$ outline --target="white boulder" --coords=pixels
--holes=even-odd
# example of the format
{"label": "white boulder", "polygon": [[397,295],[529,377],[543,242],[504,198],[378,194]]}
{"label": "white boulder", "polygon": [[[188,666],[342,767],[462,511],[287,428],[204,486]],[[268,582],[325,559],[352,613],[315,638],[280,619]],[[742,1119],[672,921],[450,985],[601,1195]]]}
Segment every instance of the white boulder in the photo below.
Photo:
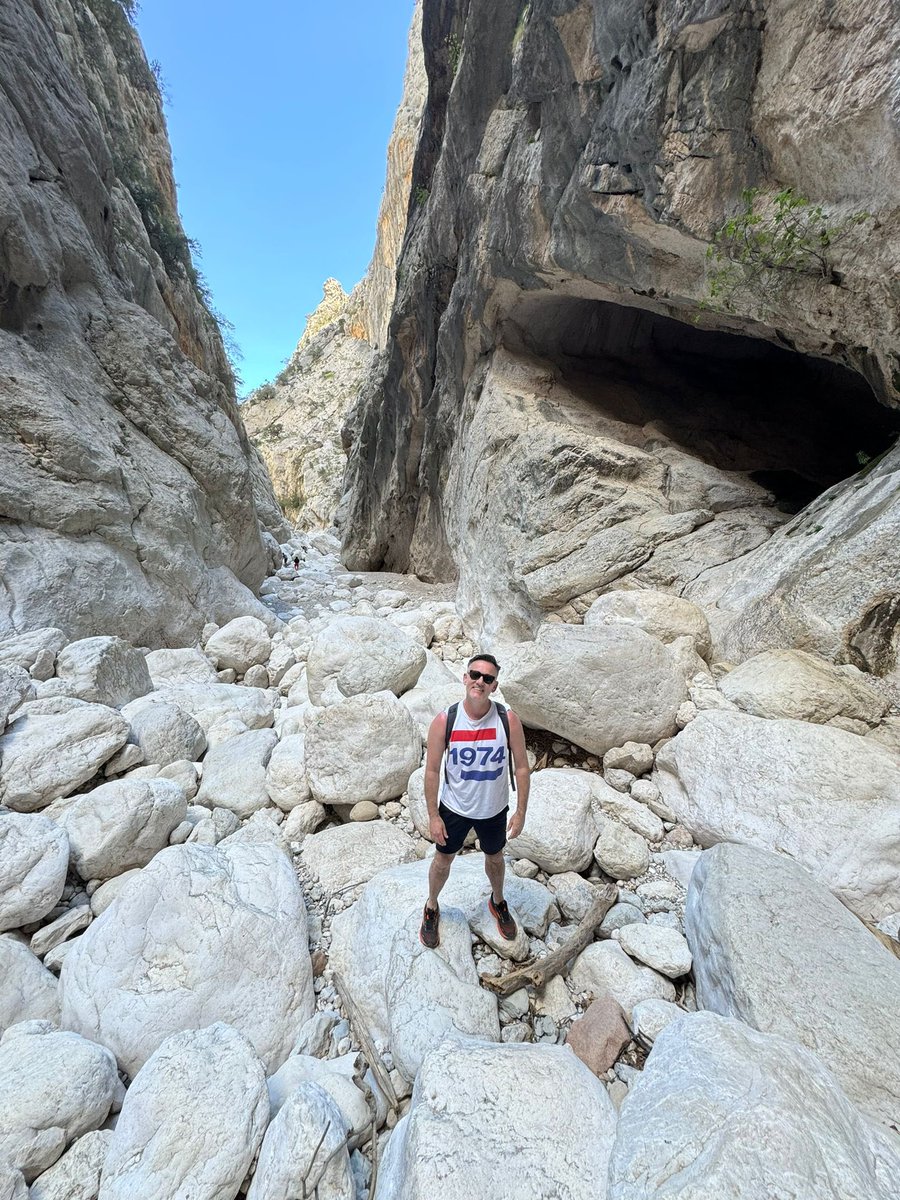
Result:
{"label": "white boulder", "polygon": [[[417,1078],[408,1115],[399,1122],[391,1138],[379,1172],[377,1200],[471,1200],[503,1200],[507,1197],[564,1197],[568,1200],[599,1200],[606,1195],[605,1181],[616,1128],[616,1113],[603,1085],[567,1048],[547,1045],[496,1045],[449,1038],[426,1056]],[[510,1136],[515,1146],[510,1155]]]}
{"label": "white boulder", "polygon": [[535,641],[519,643],[510,649],[503,667],[503,694],[524,723],[550,730],[597,755],[630,740],[652,744],[676,732],[675,714],[687,695],[685,681],[668,649],[658,639],[631,625],[585,627],[547,624],[542,626]]}
{"label": "white boulder", "polygon": [[0,640],[0,666],[9,667],[15,666],[30,672],[40,656],[49,652],[54,658],[62,647],[66,644],[66,637],[62,630],[54,627],[44,627]]}
{"label": "white boulder", "polygon": [[148,652],[145,657],[154,687],[158,689],[168,686],[196,684],[217,684],[216,668],[207,656],[197,648],[164,648]]}
{"label": "white boulder", "polygon": [[320,705],[338,702],[343,698],[361,694],[388,691],[398,695],[414,686],[426,663],[425,649],[390,621],[361,616],[343,616],[329,623],[314,639],[307,660],[308,695],[313,704]]}
{"label": "white boulder", "polygon": [[316,1083],[306,1083],[294,1090],[280,1109],[266,1133],[246,1200],[294,1200],[305,1195],[321,1200],[354,1200],[357,1195],[346,1145],[346,1129],[340,1110],[328,1092]]}
{"label": "white boulder", "polygon": [[670,979],[675,979],[687,974],[691,970],[692,956],[686,939],[678,930],[657,925],[632,923],[622,927],[619,933],[618,943],[628,955]]}
{"label": "white boulder", "polygon": [[69,685],[71,694],[85,701],[119,707],[152,690],[153,685],[143,653],[118,637],[96,636],[72,642],[58,652],[56,667],[56,677]]}
{"label": "white boulder", "polygon": [[8,667],[0,666],[0,734],[4,730],[9,717],[24,701],[34,698],[34,684],[28,673],[21,668],[14,666]]}
{"label": "white boulder", "polygon": [[770,719],[787,718],[824,724],[836,718],[862,721],[869,725],[877,724],[888,707],[887,699],[868,682],[864,673],[852,665],[837,666],[816,655],[797,649],[778,649],[755,655],[725,675],[719,685],[721,692],[743,712]]}
{"label": "white boulder", "polygon": [[269,1112],[264,1070],[249,1041],[228,1024],[216,1023],[206,1028],[184,1031],[167,1038],[146,1062],[129,1087],[113,1134],[102,1175],[100,1200],[170,1200],[177,1196],[195,1200],[223,1200],[236,1195],[265,1133]]}
{"label": "white boulder", "polygon": [[309,802],[311,795],[306,775],[305,754],[305,737],[301,732],[283,737],[273,749],[267,765],[264,784],[270,800],[284,812],[288,812],[300,805]]}
{"label": "white boulder", "polygon": [[323,830],[305,839],[301,853],[303,863],[316,877],[327,895],[347,892],[360,887],[384,869],[418,860],[417,844],[408,834],[386,821],[378,821],[371,824],[353,822]]}
{"label": "white boulder", "polygon": [[12,813],[0,813],[0,932],[41,920],[54,908],[62,895],[68,869],[69,845],[65,832],[44,815]]}
{"label": "white boulder", "polygon": [[60,983],[63,1026],[79,1030],[113,1049],[123,1069],[132,1076],[169,1034],[225,1020],[248,1037],[269,1071],[277,1068],[289,1053],[298,1029],[314,1008],[306,913],[301,891],[288,859],[274,846],[225,842],[216,848],[191,844],[164,849],[94,922],[64,960]]}
{"label": "white boulder", "polygon": [[0,1041],[0,1160],[6,1160],[21,1171],[29,1183],[56,1161],[71,1141],[102,1124],[106,1118],[119,1085],[115,1059],[107,1049],[70,1032],[58,1032],[46,1021],[31,1021],[8,1029]]}
{"label": "white boulder", "polygon": [[0,1033],[12,1026],[26,1021],[46,1020],[58,1025],[59,1019],[58,985],[56,977],[46,969],[28,946],[13,936],[0,935]]}
{"label": "white boulder", "polygon": [[374,695],[360,694],[328,707],[307,720],[305,738],[307,776],[313,797],[323,804],[355,804],[362,799],[378,803],[399,797],[404,791],[411,774],[420,764],[422,748],[420,735],[406,708],[389,692]]}
{"label": "white boulder", "polygon": [[571,970],[569,981],[574,991],[587,993],[592,1000],[606,992],[610,993],[630,1020],[633,1008],[641,999],[656,998],[674,1001],[676,993],[672,983],[648,967],[636,965],[614,940],[592,942],[576,959]]}
{"label": "white boulder", "polygon": [[223,807],[243,819],[269,805],[270,800],[266,785],[266,771],[270,757],[278,741],[276,731],[269,729],[258,729],[245,732],[230,738],[209,750],[203,764],[203,773],[196,801],[210,808]]}
{"label": "white boulder", "polygon": [[165,779],[132,782],[128,777],[102,785],[70,799],[56,802],[47,812],[68,837],[72,864],[83,880],[108,879],[132,868],[143,866],[168,843],[170,834],[186,816],[187,804],[184,792],[175,782]]}
{"label": "white boulder", "polygon": [[759,1033],[738,1021],[708,1013],[697,1013],[673,1022],[659,1034],[644,1070],[636,1077],[621,1108],[615,1144],[609,1166],[609,1200],[758,1200],[894,1200],[900,1175],[900,1158],[896,1139],[882,1133],[857,1111],[826,1066],[813,1054],[788,1039]]}
{"label": "white boulder", "polygon": [[99,1191],[101,1171],[109,1148],[112,1132],[108,1130],[94,1130],[83,1135],[49,1168],[34,1181],[28,1194],[30,1200],[96,1200]]}
{"label": "white boulder", "polygon": [[551,874],[584,870],[590,862],[597,831],[595,820],[591,810],[595,777],[589,772],[571,768],[541,770],[532,776],[526,819],[522,834],[508,842],[507,850],[514,859],[529,859]]}
{"label": "white boulder", "polygon": [[272,652],[272,640],[268,630],[260,619],[250,616],[243,616],[231,620],[208,639],[205,648],[207,654],[213,659],[220,670],[230,668],[242,675],[253,666],[265,664]]}
{"label": "white boulder", "polygon": [[632,829],[617,821],[603,817],[599,823],[599,833],[593,849],[593,855],[600,868],[616,880],[636,878],[645,873],[649,865],[649,850],[646,840]]}
{"label": "white boulder", "polygon": [[267,689],[238,687],[214,681],[206,684],[192,683],[162,686],[146,698],[149,703],[173,703],[194,718],[210,741],[212,734],[223,726],[231,725],[237,733],[247,729],[262,729],[271,727],[274,719],[276,693]]}
{"label": "white boulder", "polygon": [[143,704],[139,699],[123,707],[122,714],[130,722],[129,742],[136,744],[143,752],[145,763],[167,766],[177,761],[198,761],[206,750],[207,742],[204,732],[195,719],[175,704],[162,702]]}
{"label": "white boulder", "polygon": [[32,812],[44,807],[56,798],[68,795],[92,777],[106,761],[126,743],[129,724],[115,709],[74,699],[57,698],[28,702],[18,710],[12,723],[0,739],[0,802],[15,811]]}
{"label": "white boulder", "polygon": [[365,1096],[356,1083],[358,1054],[350,1053],[337,1058],[315,1057],[306,1053],[293,1053],[267,1081],[271,1115],[273,1119],[294,1091],[303,1084],[316,1083],[328,1093],[337,1105],[355,1144],[364,1139],[371,1126],[371,1113]]}
{"label": "white boulder", "polygon": [[595,600],[584,615],[584,625],[588,627],[633,625],[665,643],[670,643],[685,635],[690,638],[701,657],[708,657],[710,649],[710,629],[705,615],[697,605],[674,594],[650,589],[616,590],[605,593]]}
{"label": "white boulder", "polygon": [[859,736],[840,730],[794,720],[767,720],[740,713],[704,712],[657,754],[655,778],[665,802],[702,847],[729,840],[781,851],[808,866],[861,918],[874,921],[900,908],[900,764],[888,751]]}
{"label": "white boulder", "polygon": [[[420,861],[382,871],[366,884],[354,905],[333,918],[330,965],[340,974],[371,1035],[391,1045],[396,1066],[412,1081],[424,1055],[452,1028],[468,1034],[499,1039],[496,999],[480,987],[471,952],[469,922],[483,903],[490,888],[480,859],[462,858],[455,861],[448,881],[441,894],[440,946],[437,951],[426,950],[417,937],[427,892],[428,862]],[[539,883],[510,876],[505,884],[505,896],[527,932],[542,936],[555,909],[551,894]]]}
{"label": "white boulder", "polygon": [[693,873],[687,901],[685,927],[693,954],[698,1003],[705,1008],[740,1019],[758,1029],[788,1037],[814,1050],[836,1076],[849,1097],[872,1118],[896,1125],[900,1111],[900,1025],[885,1015],[900,1011],[900,962],[812,874],[789,859],[747,846],[720,845],[703,854]]}

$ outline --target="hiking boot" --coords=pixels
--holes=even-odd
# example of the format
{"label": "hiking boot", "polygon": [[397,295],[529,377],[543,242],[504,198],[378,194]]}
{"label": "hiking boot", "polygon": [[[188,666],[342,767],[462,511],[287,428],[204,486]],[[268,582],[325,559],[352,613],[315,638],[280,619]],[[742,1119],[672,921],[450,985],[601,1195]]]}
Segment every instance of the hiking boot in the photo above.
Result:
{"label": "hiking boot", "polygon": [[439,943],[439,908],[431,909],[426,903],[423,913],[423,917],[419,933],[420,942],[428,948],[436,948]]}
{"label": "hiking boot", "polygon": [[488,906],[490,913],[495,919],[501,936],[508,941],[514,940],[518,932],[516,923],[509,910],[507,902],[503,900],[495,904],[491,895]]}

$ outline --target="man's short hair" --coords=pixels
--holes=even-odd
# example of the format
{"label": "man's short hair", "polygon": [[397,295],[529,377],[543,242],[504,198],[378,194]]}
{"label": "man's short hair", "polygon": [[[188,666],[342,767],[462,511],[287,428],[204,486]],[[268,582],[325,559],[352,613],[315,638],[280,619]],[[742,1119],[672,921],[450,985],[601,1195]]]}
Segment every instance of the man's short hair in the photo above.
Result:
{"label": "man's short hair", "polygon": [[477,653],[468,660],[467,669],[476,661],[486,661],[493,665],[499,674],[500,666],[495,657],[489,653]]}

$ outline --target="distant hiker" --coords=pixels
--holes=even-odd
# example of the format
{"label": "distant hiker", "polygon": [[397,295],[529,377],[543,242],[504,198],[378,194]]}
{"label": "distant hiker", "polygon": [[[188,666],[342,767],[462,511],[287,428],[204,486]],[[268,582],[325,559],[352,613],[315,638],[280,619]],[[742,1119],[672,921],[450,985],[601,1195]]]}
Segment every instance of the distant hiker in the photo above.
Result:
{"label": "distant hiker", "polygon": [[293,564],[295,571],[299,570],[300,561],[299,556],[295,554],[293,560]]}
{"label": "distant hiker", "polygon": [[[428,734],[424,785],[431,836],[437,848],[429,872],[429,893],[420,930],[420,939],[429,949],[439,945],[439,895],[469,831],[474,828],[484,855],[485,871],[492,889],[488,906],[504,939],[513,941],[518,930],[503,895],[505,868],[502,852],[508,838],[520,835],[525,821],[530,780],[524,736],[519,717],[490,698],[497,687],[498,663],[491,654],[478,654],[469,660],[463,679],[466,694],[462,703],[453,705],[433,719]],[[517,793],[517,808],[507,822],[510,780]],[[446,760],[441,780],[441,757]]]}

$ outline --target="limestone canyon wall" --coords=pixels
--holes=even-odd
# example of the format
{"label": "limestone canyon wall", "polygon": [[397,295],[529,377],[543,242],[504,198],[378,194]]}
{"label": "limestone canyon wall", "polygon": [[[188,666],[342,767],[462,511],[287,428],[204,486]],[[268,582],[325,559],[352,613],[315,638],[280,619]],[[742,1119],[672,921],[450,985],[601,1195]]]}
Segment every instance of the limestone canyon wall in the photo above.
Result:
{"label": "limestone canyon wall", "polygon": [[71,637],[114,632],[137,644],[180,644],[197,634],[205,619],[225,619],[255,603],[249,593],[264,577],[268,557],[261,531],[286,532],[262,463],[246,436],[237,408],[232,377],[216,322],[207,309],[178,214],[170,153],[157,82],[122,6],[114,0],[0,0],[0,579],[0,635],[55,624]]}
{"label": "limestone canyon wall", "polygon": [[[412,571],[431,579],[460,578],[459,604],[469,626],[497,637],[528,638],[548,615],[575,622],[598,594],[614,588],[661,587],[700,601],[709,614],[718,655],[738,659],[770,646],[795,645],[887,674],[895,669],[900,586],[897,566],[900,373],[897,297],[891,286],[900,244],[896,74],[900,36],[892,4],[778,0],[426,0],[422,40],[430,88],[412,178],[413,195],[387,340],[346,428],[350,449],[342,533],[347,566]],[[750,186],[768,197],[789,186],[840,221],[866,212],[855,232],[833,248],[825,274],[786,269],[742,290],[733,312],[710,308],[707,248]]]}

